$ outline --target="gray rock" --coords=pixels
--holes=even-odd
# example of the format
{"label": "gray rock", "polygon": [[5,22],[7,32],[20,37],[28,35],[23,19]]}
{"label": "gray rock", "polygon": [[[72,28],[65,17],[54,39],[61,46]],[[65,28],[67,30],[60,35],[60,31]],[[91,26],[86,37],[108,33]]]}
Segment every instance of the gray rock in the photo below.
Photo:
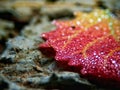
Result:
{"label": "gray rock", "polygon": [[26,62],[27,60],[27,62],[31,61],[31,63],[33,63],[33,59],[38,58],[40,58],[41,54],[40,53],[37,49],[37,46],[35,45],[35,41],[29,39],[21,36],[19,36],[13,39],[9,39],[7,43],[7,48],[6,49],[0,57],[0,61],[5,62],[13,63],[17,62],[17,61],[22,63],[22,61]]}
{"label": "gray rock", "polygon": [[34,17],[30,24],[31,25],[29,25],[25,27],[24,28],[21,33],[21,35],[25,37],[35,41],[38,42],[42,42],[43,41],[40,37],[41,34],[45,32],[47,32],[51,30],[54,30],[55,29],[55,25],[51,24],[51,22],[46,18],[48,17],[41,17],[44,19],[42,19],[38,17]]}
{"label": "gray rock", "polygon": [[55,88],[64,89],[62,88],[66,89],[64,88],[68,89],[72,89],[75,88],[73,89],[77,88],[75,89],[80,88],[78,89],[82,88],[81,89],[89,90],[95,86],[93,85],[86,80],[80,77],[79,74],[71,72],[54,72],[49,75],[41,75],[32,77],[28,77],[26,80],[26,83],[32,86],[34,86],[34,85],[39,88],[40,87],[49,88],[49,89]]}
{"label": "gray rock", "polygon": [[8,80],[2,75],[0,73],[0,90],[26,90],[22,87],[20,87],[14,83]]}
{"label": "gray rock", "polygon": [[14,29],[14,23],[11,21],[4,20],[0,19],[0,40],[9,38],[11,34],[12,35],[14,36],[15,32]]}

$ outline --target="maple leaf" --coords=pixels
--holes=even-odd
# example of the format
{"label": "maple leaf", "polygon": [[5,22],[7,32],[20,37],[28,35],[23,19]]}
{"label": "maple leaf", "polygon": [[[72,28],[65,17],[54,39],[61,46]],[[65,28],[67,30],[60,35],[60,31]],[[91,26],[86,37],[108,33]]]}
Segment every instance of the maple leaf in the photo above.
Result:
{"label": "maple leaf", "polygon": [[42,44],[40,44],[40,49],[45,55],[54,57],[57,62],[63,67],[72,67],[73,71],[77,72],[87,77],[91,77],[109,80],[113,80],[119,82],[120,84],[120,25],[118,20],[112,16],[108,10],[96,10],[90,13],[77,12],[75,13],[76,17],[75,19],[66,21],[54,21],[53,23],[57,26],[55,30],[45,33],[42,34],[42,38],[46,40],[46,42]]}

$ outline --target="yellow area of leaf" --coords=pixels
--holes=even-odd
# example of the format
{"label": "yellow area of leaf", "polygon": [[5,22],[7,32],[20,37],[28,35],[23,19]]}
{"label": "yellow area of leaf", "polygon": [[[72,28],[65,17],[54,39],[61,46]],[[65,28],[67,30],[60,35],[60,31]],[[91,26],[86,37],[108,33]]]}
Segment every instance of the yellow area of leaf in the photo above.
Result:
{"label": "yellow area of leaf", "polygon": [[[90,28],[89,27],[94,25],[104,20],[105,20],[109,21],[109,17],[108,12],[107,10],[101,10],[98,9],[94,10],[94,11],[90,13],[76,12],[74,13],[76,17],[76,18],[73,22],[78,25],[79,24],[86,28]],[[79,22],[78,23],[78,21],[79,21]]]}
{"label": "yellow area of leaf", "polygon": [[[92,12],[91,13],[77,12],[74,13],[76,17],[76,18],[66,23],[65,22],[66,26],[80,26],[84,28],[84,30],[85,30],[94,25],[101,22],[106,21],[104,23],[108,25],[109,26],[110,34],[114,36],[115,39],[120,41],[120,24],[119,20],[118,20],[112,16],[112,15],[109,10],[103,10],[97,9]],[[102,28],[104,28],[103,26]]]}
{"label": "yellow area of leaf", "polygon": [[113,24],[112,28],[114,32],[113,34],[112,34],[116,40],[120,42],[120,21],[116,19],[114,19],[112,20]]}

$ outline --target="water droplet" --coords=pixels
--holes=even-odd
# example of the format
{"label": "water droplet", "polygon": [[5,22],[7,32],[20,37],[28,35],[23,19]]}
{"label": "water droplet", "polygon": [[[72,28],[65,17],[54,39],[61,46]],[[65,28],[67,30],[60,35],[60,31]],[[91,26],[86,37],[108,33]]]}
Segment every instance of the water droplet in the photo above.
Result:
{"label": "water droplet", "polygon": [[101,22],[101,18],[98,18],[98,22]]}
{"label": "water droplet", "polygon": [[111,62],[114,64],[117,62],[115,60]]}

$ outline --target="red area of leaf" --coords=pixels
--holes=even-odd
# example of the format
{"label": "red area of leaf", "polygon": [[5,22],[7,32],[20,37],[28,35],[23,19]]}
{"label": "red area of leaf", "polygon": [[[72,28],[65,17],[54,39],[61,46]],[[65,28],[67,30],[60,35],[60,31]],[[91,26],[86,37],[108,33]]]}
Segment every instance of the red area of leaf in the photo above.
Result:
{"label": "red area of leaf", "polygon": [[119,41],[115,39],[114,35],[112,35],[110,30],[108,22],[102,21],[88,27],[87,29],[81,25],[75,25],[75,26],[71,24],[71,26],[67,24],[70,22],[71,22],[73,21],[63,22],[56,21],[55,23],[57,27],[56,30],[42,34],[42,39],[43,37],[46,41],[45,43],[41,44],[40,45],[40,49],[45,55],[55,57],[56,61],[63,67],[72,68],[73,70],[74,71],[79,73],[89,78],[106,79],[104,80],[114,81],[120,83],[120,43]]}

